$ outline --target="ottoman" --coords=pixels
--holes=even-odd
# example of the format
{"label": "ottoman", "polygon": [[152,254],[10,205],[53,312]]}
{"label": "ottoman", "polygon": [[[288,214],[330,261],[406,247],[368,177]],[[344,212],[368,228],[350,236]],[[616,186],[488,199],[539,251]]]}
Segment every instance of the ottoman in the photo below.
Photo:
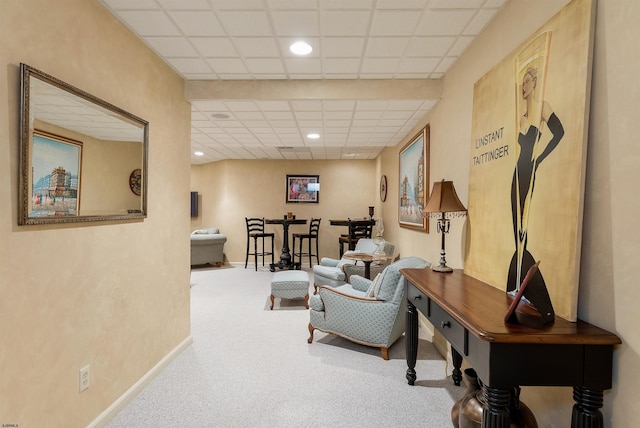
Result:
{"label": "ottoman", "polygon": [[271,301],[271,305],[270,309],[272,310],[274,305],[274,298],[278,297],[282,299],[286,299],[305,298],[305,305],[308,310],[309,306],[308,304],[309,296],[308,290],[310,285],[308,273],[304,271],[296,270],[290,270],[286,271],[276,272],[273,276],[271,283],[271,293],[270,297]]}

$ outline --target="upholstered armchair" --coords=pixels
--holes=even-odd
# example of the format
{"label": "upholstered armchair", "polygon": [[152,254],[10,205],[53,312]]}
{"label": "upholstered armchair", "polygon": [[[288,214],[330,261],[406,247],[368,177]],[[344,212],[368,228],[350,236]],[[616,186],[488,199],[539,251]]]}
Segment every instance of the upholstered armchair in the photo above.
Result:
{"label": "upholstered armchair", "polygon": [[319,286],[317,295],[312,295],[309,301],[310,315],[308,344],[313,342],[314,329],[330,333],[360,344],[380,348],[383,359],[388,360],[388,350],[404,332],[405,328],[407,302],[403,276],[398,271],[403,268],[428,268],[430,263],[418,257],[407,257],[390,264],[372,281],[357,275],[351,276],[351,282],[335,288],[326,286]]}
{"label": "upholstered armchair", "polygon": [[[337,259],[323,257],[318,265],[313,265],[314,281],[314,291],[321,285],[327,285],[333,287],[337,287],[346,283],[346,276],[343,267],[346,265],[355,265],[356,261],[343,258]],[[373,253],[377,247],[373,239],[360,239],[356,245],[355,249],[346,253],[352,252]],[[364,266],[361,261],[358,263],[364,273]]]}
{"label": "upholstered armchair", "polygon": [[190,236],[191,248],[191,265],[211,264],[217,266],[221,266],[224,262],[224,255],[223,250],[224,244],[227,240],[227,236],[221,233],[218,228],[206,228],[193,231]]}

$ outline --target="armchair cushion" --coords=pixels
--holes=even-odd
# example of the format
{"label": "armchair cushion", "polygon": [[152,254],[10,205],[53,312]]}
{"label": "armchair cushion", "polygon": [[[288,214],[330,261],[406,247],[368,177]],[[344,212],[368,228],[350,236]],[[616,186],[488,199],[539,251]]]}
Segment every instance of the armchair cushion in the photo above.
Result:
{"label": "armchair cushion", "polygon": [[382,273],[378,273],[374,279],[368,291],[368,296],[371,297],[376,297],[377,294],[380,288],[381,283],[383,278]]}

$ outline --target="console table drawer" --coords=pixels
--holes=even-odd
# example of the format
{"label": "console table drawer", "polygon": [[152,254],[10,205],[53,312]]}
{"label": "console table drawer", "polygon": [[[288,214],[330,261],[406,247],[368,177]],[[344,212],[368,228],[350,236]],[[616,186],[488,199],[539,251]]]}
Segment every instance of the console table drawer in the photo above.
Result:
{"label": "console table drawer", "polygon": [[468,355],[468,341],[467,330],[440,307],[432,301],[430,301],[430,315],[429,319],[436,329],[441,332],[450,344],[456,348],[457,350],[465,355]]}
{"label": "console table drawer", "polygon": [[409,283],[407,298],[409,302],[413,304],[420,312],[428,318],[430,317],[429,308],[428,310],[429,301],[428,297],[421,292],[411,284]]}
{"label": "console table drawer", "polygon": [[409,302],[413,304],[455,348],[465,355],[468,355],[468,334],[465,328],[455,320],[452,317],[412,284],[409,283],[407,298]]}

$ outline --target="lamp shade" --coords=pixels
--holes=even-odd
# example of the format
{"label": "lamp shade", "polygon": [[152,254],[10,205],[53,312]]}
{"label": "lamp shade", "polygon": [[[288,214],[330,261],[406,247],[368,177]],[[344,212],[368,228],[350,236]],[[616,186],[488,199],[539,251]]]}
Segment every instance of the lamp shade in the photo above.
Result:
{"label": "lamp shade", "polygon": [[431,194],[424,210],[424,215],[431,213],[466,212],[467,210],[459,199],[456,192],[452,181],[447,181],[443,180],[439,182],[435,182]]}

